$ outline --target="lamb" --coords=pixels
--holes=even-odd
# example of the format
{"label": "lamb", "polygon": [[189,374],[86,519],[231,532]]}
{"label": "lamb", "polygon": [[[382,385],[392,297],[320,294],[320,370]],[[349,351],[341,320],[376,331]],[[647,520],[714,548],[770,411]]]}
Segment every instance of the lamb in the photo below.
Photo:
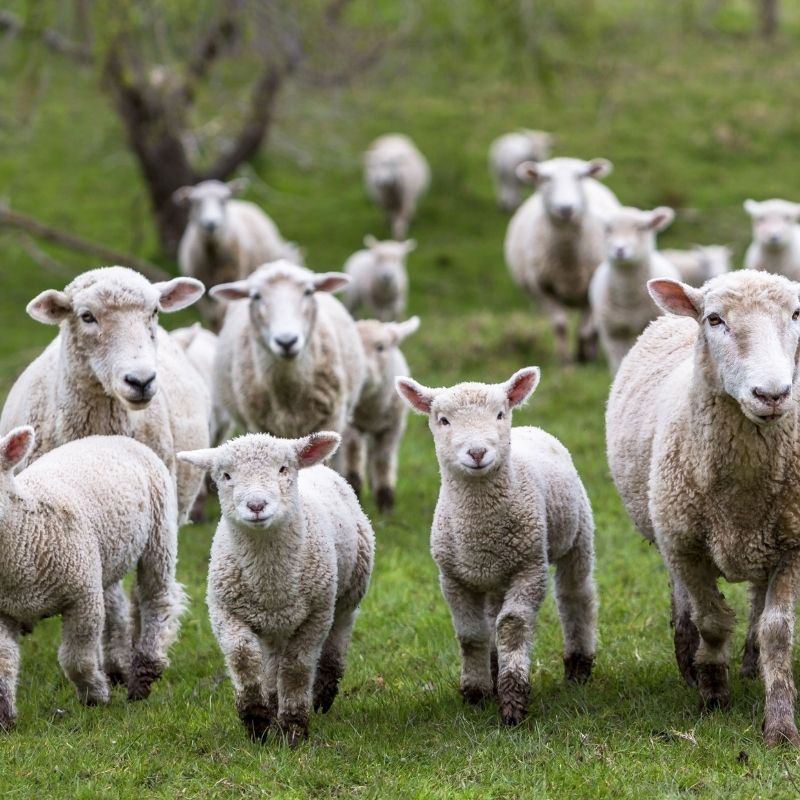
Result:
{"label": "lamb", "polygon": [[289,745],[295,746],[308,736],[310,706],[324,713],[332,707],[344,669],[347,651],[360,602],[366,593],[373,563],[374,533],[351,488],[344,479],[320,463],[335,451],[341,438],[334,432],[318,432],[297,440],[278,439],[266,434],[247,434],[216,448],[178,454],[179,458],[210,471],[218,486],[222,516],[213,541],[209,569],[207,601],[213,630],[222,650],[235,689],[237,713],[252,739],[259,741],[266,736],[273,720]]}
{"label": "lamb", "polygon": [[515,213],[509,224],[505,241],[505,258],[513,279],[522,289],[543,302],[554,330],[557,352],[562,363],[569,362],[569,350],[566,307],[581,309],[582,316],[577,353],[579,362],[595,358],[597,335],[589,307],[588,290],[591,278],[604,256],[603,218],[618,208],[620,204],[612,192],[593,178],[608,176],[613,166],[603,158],[586,161],[570,158],[557,158],[537,164],[527,161],[517,172],[522,178],[536,184],[538,189]]}
{"label": "lamb", "polygon": [[188,465],[176,465],[175,450],[202,447],[209,444],[210,397],[206,386],[181,349],[158,324],[158,312],[174,312],[193,304],[204,292],[203,284],[193,278],[179,278],[153,284],[132,269],[116,266],[91,270],[76,277],[63,291],[45,290],[27,305],[27,314],[41,323],[61,326],[58,337],[31,363],[13,385],[0,418],[0,436],[21,425],[32,425],[38,433],[31,455],[32,460],[69,441],[94,434],[127,435],[148,445],[160,456],[177,480],[179,519],[184,522],[204,479],[202,473]]}
{"label": "lamb", "polygon": [[330,293],[344,287],[350,279],[342,273],[316,273],[283,260],[264,265],[245,280],[213,287],[211,294],[215,299],[235,302],[231,304],[220,335],[215,367],[215,388],[217,400],[237,426],[247,432],[267,432],[276,436],[295,437],[322,430],[344,432],[355,408],[365,377],[364,353],[355,323],[344,307]]}
{"label": "lamb", "polygon": [[669,571],[672,585],[676,657],[686,681],[698,685],[702,708],[727,707],[730,702],[728,675],[734,614],[717,587],[717,579],[750,583],[752,610],[741,674],[754,677],[760,666],[765,685],[764,738],[769,745],[800,742],[794,719],[795,690],[792,672],[793,636],[800,572],[800,409],[796,400],[797,354],[800,343],[800,285],[780,276],[745,269],[712,279],[700,289],[670,280],[652,280],[648,286],[655,302],[669,314],[653,322],[624,360],[611,389],[606,418],[609,467],[626,508],[641,534],[657,545]]}
{"label": "lamb", "polygon": [[[208,287],[221,283],[243,279],[262,263],[284,258],[302,265],[302,255],[294,243],[284,241],[275,224],[255,203],[230,199],[248,186],[248,179],[240,178],[226,183],[216,180],[204,181],[193,186],[186,186],[174,191],[173,200],[178,206],[189,206],[189,222],[180,242],[178,258],[181,274],[199,279]],[[221,325],[224,308],[209,301],[201,301],[198,306],[206,322],[216,330]]]}
{"label": "lamb", "polygon": [[674,211],[666,206],[647,211],[624,206],[613,213],[605,220],[606,258],[598,267],[591,280],[589,290],[590,303],[602,346],[607,356],[612,374],[616,373],[623,358],[646,327],[660,313],[647,291],[647,281],[652,278],[680,278],[679,273],[668,260],[656,250],[656,232],[664,230],[674,220]]}
{"label": "lamb", "polygon": [[366,190],[370,198],[386,212],[393,238],[399,240],[406,236],[421,196],[427,191],[430,181],[430,171],[427,161],[408,136],[400,134],[386,134],[373,141],[364,156],[364,175]]}
{"label": "lamb", "polygon": [[400,319],[405,313],[408,293],[408,277],[406,269],[406,258],[416,247],[416,241],[411,239],[400,242],[390,240],[380,241],[369,235],[363,240],[367,249],[359,250],[349,257],[344,266],[344,271],[351,279],[346,289],[344,300],[346,306],[353,314],[363,307],[368,317],[387,322]]}
{"label": "lamb", "polygon": [[[127,437],[89,437],[55,448],[15,476],[14,471],[34,448],[34,428],[22,425],[0,438],[0,524],[3,530],[0,556],[0,729],[8,731],[17,723],[16,694],[20,657],[18,637],[42,618],[62,615],[62,641],[58,655],[62,669],[75,688],[78,698],[87,705],[106,704],[110,699],[109,679],[128,682],[128,700],[145,699],[168,662],[168,649],[177,636],[184,595],[175,578],[177,546],[177,503],[173,481],[165,465],[147,446]],[[120,584],[123,577],[136,564],[135,627],[132,649],[127,600]]]}
{"label": "lamb", "polygon": [[500,136],[492,142],[489,152],[489,169],[494,182],[499,207],[505,212],[514,212],[522,202],[522,189],[524,185],[517,173],[518,166],[526,162],[541,162],[549,159],[553,141],[552,134],[539,130],[522,129]]}
{"label": "lamb", "polygon": [[800,204],[778,199],[773,199],[760,202],[749,199],[744,202],[744,209],[751,216],[753,227],[753,240],[745,255],[745,268],[763,270],[784,276],[792,280],[800,280]]}
{"label": "lamb", "polygon": [[503,723],[517,725],[527,714],[530,654],[534,622],[546,592],[548,563],[556,563],[555,592],[564,638],[566,680],[582,682],[589,678],[595,654],[597,601],[593,576],[593,518],[588,498],[567,450],[554,437],[535,427],[511,428],[511,411],[526,401],[539,382],[539,369],[533,366],[519,371],[503,384],[463,383],[448,389],[429,389],[410,379],[397,378],[397,388],[412,408],[428,416],[438,458],[442,482],[432,527],[431,550],[440,572],[441,587],[451,612],[461,650],[462,664],[460,687],[465,702],[480,703],[496,693]]}
{"label": "lamb", "polygon": [[663,257],[670,261],[680,275],[680,280],[696,288],[700,287],[708,280],[731,271],[733,253],[730,247],[723,245],[696,245],[690,250],[666,249],[659,251]]}
{"label": "lamb", "polygon": [[403,322],[384,323],[377,320],[363,320],[356,323],[364,350],[367,369],[367,377],[354,413],[353,421],[344,438],[343,450],[344,474],[358,496],[362,487],[365,459],[368,465],[370,488],[379,510],[385,513],[394,509],[398,454],[406,424],[407,407],[395,391],[395,377],[409,374],[408,364],[398,346],[419,328],[420,320],[415,316]]}

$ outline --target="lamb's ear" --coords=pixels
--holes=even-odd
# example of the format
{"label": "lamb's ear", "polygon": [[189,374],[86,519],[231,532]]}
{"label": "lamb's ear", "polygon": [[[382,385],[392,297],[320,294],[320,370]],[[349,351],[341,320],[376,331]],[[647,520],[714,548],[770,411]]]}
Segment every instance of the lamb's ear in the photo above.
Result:
{"label": "lamb's ear", "polygon": [[176,459],[193,465],[208,471],[214,464],[217,448],[206,448],[189,451],[181,451],[176,454]]}
{"label": "lamb's ear", "polygon": [[591,177],[597,179],[601,179],[611,174],[613,167],[613,163],[604,158],[595,158],[587,162],[587,166],[583,177]]}
{"label": "lamb's ear", "polygon": [[344,273],[336,272],[329,272],[315,275],[312,281],[314,287],[316,291],[335,292],[340,290],[346,286],[350,281],[350,276]]}
{"label": "lamb's ear", "polygon": [[239,177],[227,182],[227,186],[233,196],[243,193],[248,189],[250,182],[248,178],[244,177]]}
{"label": "lamb's ear", "polygon": [[413,252],[417,247],[417,241],[414,239],[408,239],[403,243],[406,254]]}
{"label": "lamb's ear", "polygon": [[400,344],[407,338],[418,330],[420,324],[420,320],[418,316],[414,316],[402,322],[387,323],[390,325],[396,344]]}
{"label": "lamb's ear", "polygon": [[515,171],[517,176],[522,182],[530,184],[536,184],[539,180],[541,176],[537,162],[531,161],[525,161],[517,166]]}
{"label": "lamb's ear", "polygon": [[647,226],[653,230],[659,232],[667,228],[673,221],[675,217],[675,211],[671,208],[665,206],[661,206],[654,209],[650,213],[650,220]]}
{"label": "lamb's ear", "polygon": [[338,449],[342,437],[337,433],[328,431],[323,431],[311,434],[297,441],[297,459],[299,468],[311,467],[322,462],[333,454]]}
{"label": "lamb's ear", "polygon": [[181,277],[166,281],[153,284],[155,289],[160,293],[159,307],[162,312],[173,312],[186,308],[196,302],[205,293],[205,285],[197,279],[186,277]]}
{"label": "lamb's ear", "polygon": [[251,293],[250,281],[246,279],[234,282],[219,284],[212,287],[209,291],[209,295],[212,299],[222,302],[233,301],[248,298]]}
{"label": "lamb's ear", "polygon": [[50,289],[41,293],[31,301],[26,308],[27,313],[35,320],[45,324],[57,325],[70,313],[72,307],[67,295],[60,291]]}
{"label": "lamb's ear", "polygon": [[364,236],[363,243],[369,250],[376,246],[379,242],[377,238],[370,234]]}
{"label": "lamb's ear", "polygon": [[35,442],[35,432],[31,426],[21,426],[13,429],[0,440],[0,468],[4,471],[12,470],[31,453]]}
{"label": "lamb's ear", "polygon": [[432,403],[436,395],[436,390],[428,388],[408,377],[397,377],[395,381],[396,389],[398,393],[412,409],[422,414],[429,414],[431,409]]}
{"label": "lamb's ear", "polygon": [[193,188],[192,186],[185,186],[173,191],[171,198],[174,203],[179,206],[184,206],[188,205],[191,199],[191,195]]}
{"label": "lamb's ear", "polygon": [[647,284],[648,291],[656,304],[663,310],[673,314],[692,317],[698,319],[702,313],[703,303],[703,295],[701,291],[681,282],[670,279],[650,279]]}
{"label": "lamb's ear", "polygon": [[526,367],[516,372],[504,385],[506,395],[510,408],[515,408],[525,403],[529,398],[537,387],[540,380],[540,369],[537,367]]}
{"label": "lamb's ear", "polygon": [[746,213],[752,217],[757,215],[760,207],[760,203],[752,199],[746,199],[743,204],[743,207]]}

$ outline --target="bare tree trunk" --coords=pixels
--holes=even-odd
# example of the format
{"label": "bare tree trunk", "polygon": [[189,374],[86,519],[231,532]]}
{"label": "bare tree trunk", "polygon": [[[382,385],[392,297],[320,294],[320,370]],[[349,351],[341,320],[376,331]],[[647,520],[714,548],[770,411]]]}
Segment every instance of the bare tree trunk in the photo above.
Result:
{"label": "bare tree trunk", "polygon": [[778,0],[758,0],[759,4],[760,27],[761,35],[767,39],[772,39],[778,31],[779,23],[779,4]]}

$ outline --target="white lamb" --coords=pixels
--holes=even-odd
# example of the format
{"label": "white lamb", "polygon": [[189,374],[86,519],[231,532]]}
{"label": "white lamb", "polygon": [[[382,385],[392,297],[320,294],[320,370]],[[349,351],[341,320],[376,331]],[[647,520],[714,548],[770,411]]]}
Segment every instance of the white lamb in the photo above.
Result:
{"label": "white lamb", "polygon": [[[10,730],[16,723],[16,691],[20,657],[18,637],[46,616],[62,615],[62,641],[57,658],[81,701],[92,706],[110,701],[109,680],[127,681],[129,700],[145,699],[168,662],[168,648],[177,636],[184,595],[175,578],[177,547],[177,515],[174,483],[164,464],[149,448],[127,437],[89,437],[57,447],[15,476],[14,471],[34,447],[34,430],[27,426],[14,429],[0,439],[0,593],[0,730]],[[134,636],[132,640],[128,604],[120,580],[136,565]]]}
{"label": "white lamb", "polygon": [[344,287],[350,279],[342,273],[315,273],[284,260],[261,266],[248,279],[212,288],[211,294],[216,300],[233,301],[220,334],[215,369],[215,389],[219,403],[238,427],[247,432],[267,432],[277,436],[295,437],[321,430],[344,432],[355,408],[365,377],[364,353],[355,323],[343,305],[329,293]]}
{"label": "white lamb", "polygon": [[344,438],[343,451],[343,474],[359,496],[362,487],[365,461],[368,468],[370,489],[380,512],[394,509],[398,454],[406,423],[407,407],[395,390],[395,377],[409,374],[409,367],[398,346],[419,328],[420,320],[415,316],[406,321],[385,323],[375,320],[363,320],[356,323],[364,350],[367,369],[367,377],[354,413],[353,421]]}
{"label": "white lamb", "polygon": [[674,218],[674,211],[666,206],[647,211],[624,206],[612,213],[605,222],[606,257],[593,275],[589,289],[589,297],[594,319],[612,374],[616,373],[623,358],[646,327],[660,312],[647,291],[647,281],[653,278],[679,278],[679,273],[668,260],[656,250],[656,234],[670,225]]}
{"label": "white lamb", "polygon": [[519,175],[537,186],[537,192],[519,208],[510,221],[505,241],[505,258],[512,276],[516,283],[533,297],[541,299],[550,317],[556,339],[557,354],[563,363],[569,362],[569,350],[566,307],[581,309],[582,317],[577,354],[579,362],[595,358],[597,336],[589,305],[588,290],[591,277],[605,255],[603,219],[621,205],[613,193],[594,179],[609,175],[612,165],[604,159],[586,161],[570,158],[556,158],[537,164],[529,162],[520,166]]}
{"label": "white lamb", "polygon": [[791,665],[796,610],[800,587],[800,410],[795,393],[798,378],[797,355],[800,344],[800,285],[779,276],[744,269],[709,281],[699,290],[669,279],[650,281],[652,298],[669,314],[654,321],[625,358],[612,387],[606,417],[609,466],[623,501],[639,531],[657,546],[669,569],[673,590],[676,659],[687,682],[698,684],[702,708],[726,707],[730,702],[728,674],[735,615],[717,586],[718,579],[749,583],[752,609],[741,674],[754,677],[760,667],[765,686],[764,734],[767,744],[800,743],[794,719],[795,691]]}
{"label": "white lamb", "polygon": [[344,302],[348,309],[354,314],[363,308],[365,316],[387,322],[400,319],[405,313],[408,293],[408,277],[406,267],[406,257],[417,247],[414,239],[399,242],[390,240],[380,241],[369,235],[364,240],[367,249],[359,250],[349,257],[344,266],[344,271],[351,279],[345,291]]}
{"label": "white lamb", "polygon": [[491,143],[489,153],[489,169],[494,182],[499,207],[504,211],[511,212],[517,209],[522,201],[522,190],[525,184],[520,178],[517,171],[521,164],[528,162],[540,162],[549,160],[553,142],[552,134],[539,130],[522,129],[502,135]]}
{"label": "white lamb", "polygon": [[696,245],[690,250],[668,249],[660,250],[661,255],[672,263],[679,273],[681,281],[697,288],[701,287],[708,280],[731,271],[733,253],[730,247],[723,245]]}
{"label": "white lamb", "polygon": [[511,410],[526,401],[539,381],[539,369],[534,367],[519,370],[504,384],[463,383],[448,389],[429,389],[408,378],[397,379],[398,389],[413,409],[428,415],[440,469],[442,483],[431,532],[431,551],[439,568],[442,591],[451,611],[462,655],[461,692],[466,702],[479,703],[496,694],[504,724],[518,724],[527,713],[531,640],[536,616],[546,594],[549,563],[556,563],[555,592],[564,638],[564,666],[567,680],[584,682],[590,675],[595,653],[597,598],[592,575],[594,562],[592,508],[567,450],[555,438],[535,427],[511,428]]}
{"label": "white lamb", "polygon": [[374,538],[372,529],[351,488],[340,476],[320,463],[338,447],[339,435],[323,431],[298,440],[277,439],[265,434],[248,434],[211,450],[180,453],[178,457],[209,470],[219,488],[222,516],[212,544],[207,597],[211,622],[234,685],[238,715],[252,739],[263,740],[273,720],[291,747],[307,737],[310,706],[327,713],[336,697],[359,604],[366,592],[373,564]]}
{"label": "white lamb", "polygon": [[800,204],[778,199],[773,199],[760,202],[749,199],[744,202],[744,209],[751,217],[753,229],[753,240],[745,255],[745,268],[760,270],[782,275],[792,280],[800,280]]}
{"label": "white lamb", "polygon": [[139,273],[123,267],[108,267],[89,271],[75,278],[63,291],[47,290],[28,303],[27,312],[36,321],[61,327],[58,337],[25,370],[12,387],[0,417],[0,435],[22,425],[33,425],[38,437],[30,458],[35,458],[67,442],[93,434],[130,436],[150,446],[163,460],[177,480],[179,519],[185,521],[203,482],[203,473],[187,465],[176,465],[175,450],[207,446],[209,439],[210,396],[205,384],[178,344],[158,324],[158,312],[173,312],[191,305],[203,294],[203,284],[192,278],[178,278],[153,285]]}
{"label": "white lamb", "polygon": [[408,136],[400,134],[386,134],[375,140],[364,155],[364,176],[367,193],[372,200],[386,212],[393,238],[399,240],[406,236],[421,196],[427,191],[430,181],[430,171],[427,161]]}

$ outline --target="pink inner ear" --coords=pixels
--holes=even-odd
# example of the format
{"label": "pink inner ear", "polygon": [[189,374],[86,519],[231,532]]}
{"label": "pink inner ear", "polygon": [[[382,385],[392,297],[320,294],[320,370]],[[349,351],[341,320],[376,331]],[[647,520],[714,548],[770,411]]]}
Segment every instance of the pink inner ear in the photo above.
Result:
{"label": "pink inner ear", "polygon": [[518,377],[507,391],[507,398],[512,408],[525,401],[530,394],[535,386],[538,377],[536,373],[527,373]]}
{"label": "pink inner ear", "polygon": [[418,391],[414,386],[404,382],[398,382],[398,386],[403,395],[412,405],[418,411],[426,414],[430,413],[433,398]]}
{"label": "pink inner ear", "polygon": [[675,314],[696,317],[699,312],[687,295],[683,287],[678,283],[671,281],[662,280],[660,281],[653,281],[650,285],[650,289],[652,293],[663,307]]}
{"label": "pink inner ear", "polygon": [[161,296],[160,301],[161,306],[165,311],[175,306],[179,306],[190,301],[197,296],[198,290],[197,286],[192,284],[181,281]]}
{"label": "pink inner ear", "polygon": [[332,453],[336,448],[339,440],[325,437],[314,437],[303,448],[298,455],[300,467],[311,466],[322,461]]}
{"label": "pink inner ear", "polygon": [[3,453],[4,458],[7,467],[16,465],[25,455],[29,446],[31,436],[29,431],[24,431],[12,437],[6,444]]}

